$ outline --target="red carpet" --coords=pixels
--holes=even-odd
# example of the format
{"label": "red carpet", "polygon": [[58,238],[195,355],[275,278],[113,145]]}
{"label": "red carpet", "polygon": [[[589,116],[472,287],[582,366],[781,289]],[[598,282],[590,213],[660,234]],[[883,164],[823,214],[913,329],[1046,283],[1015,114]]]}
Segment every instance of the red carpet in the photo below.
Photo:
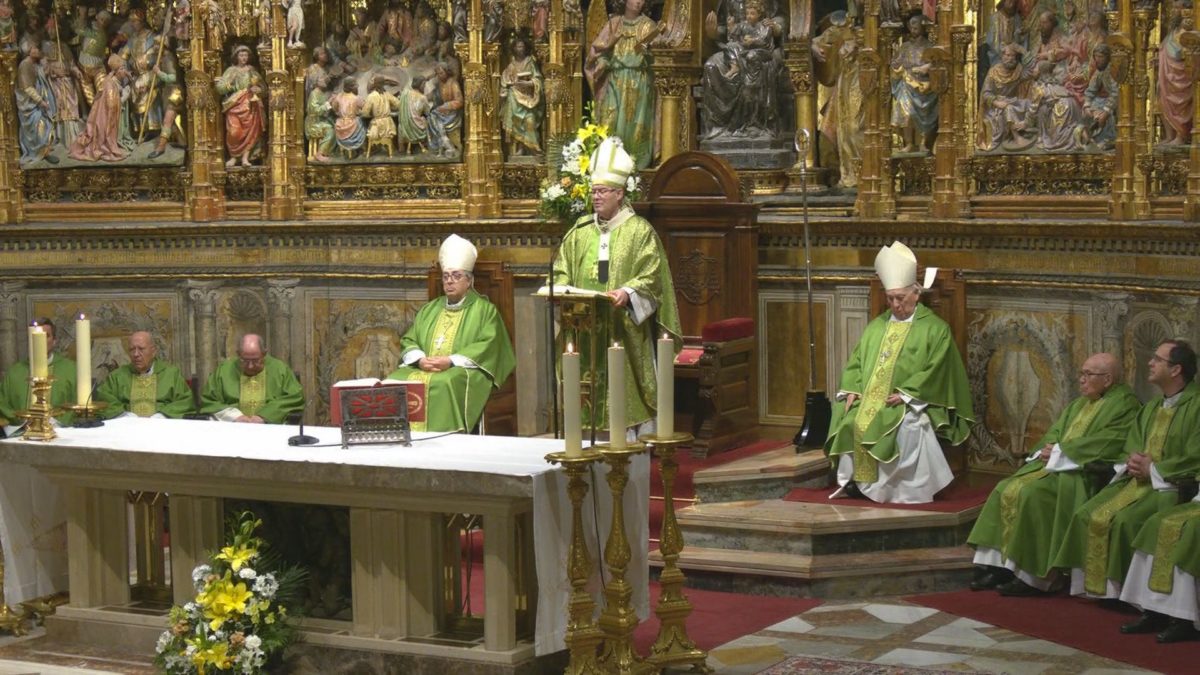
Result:
{"label": "red carpet", "polygon": [[936,495],[933,502],[925,504],[879,504],[866,499],[853,498],[849,499],[842,498],[830,500],[829,496],[837,488],[795,488],[784,497],[785,501],[832,504],[839,506],[850,506],[944,512],[957,512],[983,504],[994,487],[994,482],[980,485],[969,485],[962,481],[957,480]]}
{"label": "red carpet", "polygon": [[1165,673],[1196,673],[1200,667],[1200,642],[1159,645],[1153,635],[1124,635],[1119,632],[1119,626],[1135,619],[1137,615],[1103,607],[1096,601],[1059,595],[1047,597],[1023,598],[1008,598],[993,592],[974,592],[965,590],[908,597],[909,601],[958,616],[973,619],[1027,635],[1065,645],[1118,661]]}
{"label": "red carpet", "polygon": [[[686,588],[684,594],[694,608],[686,623],[688,634],[699,649],[707,651],[740,637],[753,633],[818,606],[823,602],[819,599],[754,596]],[[635,648],[639,654],[647,654],[659,631],[659,622],[652,612],[660,594],[660,584],[652,581],[650,585],[651,607],[651,618],[639,625],[634,634]]]}

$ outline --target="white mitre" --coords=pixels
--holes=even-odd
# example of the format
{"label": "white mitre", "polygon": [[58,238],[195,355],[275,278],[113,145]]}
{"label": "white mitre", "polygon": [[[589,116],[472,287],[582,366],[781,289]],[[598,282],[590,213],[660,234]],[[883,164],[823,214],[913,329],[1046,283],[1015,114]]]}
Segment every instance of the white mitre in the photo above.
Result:
{"label": "white mitre", "polygon": [[456,234],[451,234],[442,243],[439,253],[439,261],[443,270],[457,270],[472,272],[478,255],[476,247],[472,243]]}
{"label": "white mitre", "polygon": [[[892,245],[881,248],[875,259],[875,270],[885,290],[891,290],[909,287],[916,283],[917,277],[917,260],[915,255],[909,247],[898,241],[894,241]],[[926,271],[923,287],[927,289],[931,287],[936,277],[937,267],[928,267]]]}
{"label": "white mitre", "polygon": [[624,189],[628,178],[635,172],[635,164],[633,159],[624,149],[619,137],[608,137],[601,144],[592,157],[592,184]]}

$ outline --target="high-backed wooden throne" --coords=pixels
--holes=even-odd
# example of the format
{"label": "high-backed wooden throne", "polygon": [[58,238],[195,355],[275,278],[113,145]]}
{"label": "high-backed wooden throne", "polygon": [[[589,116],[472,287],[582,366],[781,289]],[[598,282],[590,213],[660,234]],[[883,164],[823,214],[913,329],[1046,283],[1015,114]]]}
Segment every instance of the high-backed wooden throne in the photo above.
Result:
{"label": "high-backed wooden throne", "polygon": [[757,437],[758,416],[756,331],[758,323],[757,274],[758,206],[743,200],[737,174],[725,160],[707,153],[691,152],[673,157],[659,168],[645,201],[634,208],[653,224],[665,247],[673,277],[686,348],[676,360],[676,409],[680,430],[690,430],[696,437],[693,454],[706,456],[748,443]]}
{"label": "high-backed wooden throne", "polygon": [[[967,345],[967,319],[966,284],[961,270],[939,269],[933,285],[922,293],[921,302],[948,323],[960,354],[965,360]],[[943,449],[954,475],[959,476],[967,471],[968,465],[965,446],[948,446],[943,441]],[[869,305],[870,317],[874,318],[886,310],[885,292],[878,277],[872,277],[869,294]],[[917,278],[924,279],[923,272]]]}
{"label": "high-backed wooden throne", "polygon": [[[511,342],[515,345],[514,298],[514,282],[511,270],[502,261],[476,261],[474,271],[474,289],[494,304],[503,320]],[[482,421],[483,429],[487,434],[516,436],[517,432],[517,406],[516,383],[517,374],[515,370],[500,388],[493,391],[485,407]],[[441,266],[435,262],[428,272],[427,281],[428,295],[431,300],[443,295],[441,280]]]}

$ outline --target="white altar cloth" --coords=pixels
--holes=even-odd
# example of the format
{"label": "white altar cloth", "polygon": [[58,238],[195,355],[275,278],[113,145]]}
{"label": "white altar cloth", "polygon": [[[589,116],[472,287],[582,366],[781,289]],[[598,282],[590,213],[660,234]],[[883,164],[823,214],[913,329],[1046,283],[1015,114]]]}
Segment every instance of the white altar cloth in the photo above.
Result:
{"label": "white altar cloth", "polygon": [[[571,523],[566,474],[558,467],[549,465],[543,457],[564,447],[562,440],[492,436],[415,434],[413,446],[383,445],[340,447],[340,432],[337,428],[307,427],[305,432],[318,438],[321,446],[289,447],[286,440],[296,432],[293,427],[165,419],[121,418],[94,429],[59,428],[59,438],[47,443],[0,439],[0,461],[42,467],[78,467],[91,465],[111,471],[140,470],[160,456],[170,463],[172,473],[192,476],[219,477],[235,471],[231,463],[213,460],[236,459],[265,463],[254,468],[254,474],[288,476],[289,482],[358,485],[367,480],[372,488],[402,483],[405,490],[447,491],[453,478],[458,492],[471,481],[461,474],[488,474],[489,490],[532,498],[538,598],[534,646],[537,656],[563,649],[570,586],[566,576]],[[648,534],[649,459],[644,453],[633,460],[624,502],[626,532],[632,551],[627,577],[634,590],[633,604],[640,618],[648,617]],[[592,587],[601,604],[597,536],[605,543],[611,518],[610,491],[603,485],[585,499],[585,534],[596,574]],[[606,475],[606,466],[595,470],[596,475]]]}

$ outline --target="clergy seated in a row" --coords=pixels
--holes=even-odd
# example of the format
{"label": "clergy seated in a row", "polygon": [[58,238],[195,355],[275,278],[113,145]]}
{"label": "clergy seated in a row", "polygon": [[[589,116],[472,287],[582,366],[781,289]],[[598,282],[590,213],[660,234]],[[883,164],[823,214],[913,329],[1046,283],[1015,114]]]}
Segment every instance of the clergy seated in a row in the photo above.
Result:
{"label": "clergy seated in a row", "polygon": [[477,255],[475,245],[453,233],[443,243],[439,252],[444,295],[428,303],[419,310],[412,324],[401,338],[401,365],[388,378],[398,380],[416,380],[426,383],[427,422],[413,424],[413,429],[440,432],[473,431],[479,423],[491,392],[503,385],[514,369],[515,355],[508,333],[498,310],[489,300],[474,290],[473,272]]}
{"label": "clergy seated in a row", "polygon": [[129,341],[129,352],[130,363],[123,365],[112,371],[96,390],[95,398],[108,405],[100,414],[108,418],[138,416],[136,417],[180,418],[194,409],[192,391],[177,367],[157,358],[157,350],[150,332],[138,331],[131,334]]}
{"label": "clergy seated in a row", "polygon": [[[49,376],[53,378],[50,396],[50,406],[63,410],[54,419],[54,424],[70,424],[74,415],[62,407],[74,403],[76,387],[76,364],[65,355],[55,352],[56,330],[52,321],[46,317],[35,322],[47,332]],[[3,436],[13,436],[24,426],[24,420],[20,418],[19,413],[28,409],[30,402],[30,365],[28,360],[22,360],[10,365],[0,383],[0,424],[3,428]]]}
{"label": "clergy seated in a row", "polygon": [[1100,352],[1084,361],[1078,375],[1080,395],[1065,408],[1013,476],[1000,482],[991,493],[967,540],[975,549],[976,578],[970,583],[973,590],[997,588],[1001,594],[1013,596],[1037,595],[1059,588],[1064,579],[1050,566],[1075,511],[1098,491],[1096,468],[1121,462],[1129,431],[1142,405],[1129,386],[1121,383],[1118,362],[1114,355]]}
{"label": "clergy seated in a row", "polygon": [[304,398],[301,386],[291,368],[281,360],[268,354],[262,337],[256,334],[246,334],[240,339],[236,357],[225,360],[209,378],[202,391],[200,412],[223,422],[279,424],[285,422],[291,414],[304,412]]}
{"label": "clergy seated in a row", "polygon": [[966,370],[949,325],[919,301],[922,286],[917,283],[917,260],[911,249],[898,241],[878,252],[874,266],[885,290],[889,309],[869,323],[843,371],[830,431],[824,447],[835,468],[839,487],[831,497],[860,496],[882,503],[927,503],[954,479],[945,457],[938,438],[957,446],[967,438],[974,416]]}

